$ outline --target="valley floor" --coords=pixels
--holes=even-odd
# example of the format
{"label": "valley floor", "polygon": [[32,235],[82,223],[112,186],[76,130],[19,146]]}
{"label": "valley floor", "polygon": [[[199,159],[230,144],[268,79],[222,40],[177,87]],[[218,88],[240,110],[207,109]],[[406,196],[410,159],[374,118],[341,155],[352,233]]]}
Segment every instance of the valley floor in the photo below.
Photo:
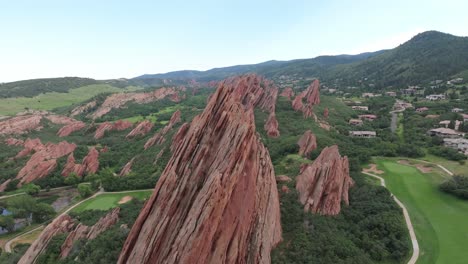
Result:
{"label": "valley floor", "polygon": [[417,264],[432,263],[467,263],[468,255],[466,248],[466,242],[468,238],[468,202],[456,198],[443,192],[439,191],[438,186],[448,175],[438,167],[434,166],[428,172],[424,173],[415,167],[419,163],[403,164],[396,159],[380,158],[375,158],[377,168],[383,172],[379,176],[385,179],[387,187],[396,197],[404,203],[408,210],[414,227],[419,244],[420,250],[420,255]]}

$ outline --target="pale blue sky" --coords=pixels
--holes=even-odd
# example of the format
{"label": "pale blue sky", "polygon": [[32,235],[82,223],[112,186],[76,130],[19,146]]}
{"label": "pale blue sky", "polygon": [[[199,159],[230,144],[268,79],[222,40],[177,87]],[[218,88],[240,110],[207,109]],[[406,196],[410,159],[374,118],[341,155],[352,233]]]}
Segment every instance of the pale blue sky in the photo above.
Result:
{"label": "pale blue sky", "polygon": [[123,77],[130,78],[146,73],[155,73],[186,69],[206,70],[215,67],[255,63],[274,59],[283,60],[314,57],[320,55],[351,54],[395,47],[420,32],[433,29],[457,35],[468,36],[468,0],[429,1],[425,0],[395,0],[391,1],[367,0],[342,1],[334,0],[323,1],[245,0],[216,1],[212,0],[186,1],[175,0],[167,1],[50,0],[34,1],[14,0],[0,0],[0,82],[36,78],[74,76],[102,79]]}

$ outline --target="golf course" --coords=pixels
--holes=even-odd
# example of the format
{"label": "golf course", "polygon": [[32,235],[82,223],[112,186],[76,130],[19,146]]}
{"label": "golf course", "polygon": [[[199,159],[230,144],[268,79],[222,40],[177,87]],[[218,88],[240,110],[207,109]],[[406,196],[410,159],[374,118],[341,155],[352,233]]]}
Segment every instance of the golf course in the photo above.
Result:
{"label": "golf course", "polygon": [[[421,169],[423,164],[412,161],[411,163],[399,161],[398,159],[378,158],[374,158],[380,176],[385,179],[388,188],[400,201],[404,203],[408,211],[415,230],[420,249],[420,254],[417,264],[436,263],[465,263],[468,258],[468,251],[466,245],[468,238],[468,202],[442,192],[438,188],[439,184],[450,176],[435,166],[424,164],[425,170]],[[420,166],[419,170],[416,166]]]}
{"label": "golf course", "polygon": [[79,212],[87,210],[107,210],[111,208],[117,207],[120,203],[124,203],[129,201],[132,199],[137,199],[142,200],[150,197],[153,191],[149,190],[143,190],[141,191],[130,191],[115,193],[104,193],[97,196],[91,199],[85,201],[73,209],[72,211]]}

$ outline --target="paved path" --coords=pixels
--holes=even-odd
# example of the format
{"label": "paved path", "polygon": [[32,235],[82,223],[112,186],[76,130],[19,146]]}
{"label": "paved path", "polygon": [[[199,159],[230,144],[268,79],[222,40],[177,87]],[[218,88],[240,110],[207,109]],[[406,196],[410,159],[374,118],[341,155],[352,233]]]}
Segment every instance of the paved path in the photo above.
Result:
{"label": "paved path", "polygon": [[452,176],[455,174],[443,166],[439,164],[435,163],[422,160],[416,159],[409,159],[412,160],[425,163],[428,164],[436,165],[437,166],[448,174],[448,175]]}
{"label": "paved path", "polygon": [[[66,214],[81,204],[102,194],[110,194],[129,193],[141,191],[152,191],[155,189],[134,190],[123,191],[115,192],[105,192],[102,188],[101,190],[97,192],[93,195],[75,204],[56,217],[56,218],[62,215]],[[11,246],[14,242],[20,239],[20,238],[37,230],[44,227],[44,225],[41,225],[34,229],[24,233],[20,234],[17,236],[9,240],[5,245],[5,250],[6,252],[10,252],[12,251]],[[12,196],[19,195],[20,194],[16,194]]]}
{"label": "paved path", "polygon": [[[407,226],[409,231],[413,249],[413,253],[409,261],[408,260],[408,264],[415,264],[419,256],[419,246],[410,217],[406,208],[402,202],[398,200],[396,196],[392,194],[392,196],[396,203],[402,208],[405,220]],[[362,173],[375,178],[379,179],[382,186],[386,187],[385,181],[382,177],[366,172],[362,172]]]}
{"label": "paved path", "polygon": [[[26,192],[21,192],[19,193],[9,195],[1,196],[0,195],[0,200],[9,198],[17,196],[26,194]],[[70,188],[70,186],[64,186],[66,187],[61,187],[53,188],[49,190],[40,190],[40,192],[45,192],[57,190]]]}

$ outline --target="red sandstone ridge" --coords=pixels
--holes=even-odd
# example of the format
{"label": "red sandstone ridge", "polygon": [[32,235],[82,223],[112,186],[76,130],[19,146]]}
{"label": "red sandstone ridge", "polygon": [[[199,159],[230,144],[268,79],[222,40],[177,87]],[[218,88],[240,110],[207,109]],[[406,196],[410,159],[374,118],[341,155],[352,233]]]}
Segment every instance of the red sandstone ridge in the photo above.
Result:
{"label": "red sandstone ridge", "polygon": [[268,136],[271,137],[275,138],[279,136],[280,134],[278,128],[278,122],[277,120],[274,112],[272,112],[269,116],[265,124],[264,128],[266,131]]}
{"label": "red sandstone ridge", "polygon": [[101,233],[105,231],[114,225],[118,221],[119,217],[120,208],[117,207],[103,217],[99,219],[97,223],[91,227],[80,224],[77,225],[74,230],[70,232],[61,247],[60,259],[65,259],[70,253],[73,247],[74,242],[83,239],[90,240],[94,239]]}
{"label": "red sandstone ridge", "polygon": [[96,107],[97,103],[96,101],[91,101],[84,105],[80,106],[77,107],[72,110],[70,115],[73,117],[80,114],[87,112],[93,108]]}
{"label": "red sandstone ridge", "polygon": [[78,131],[86,127],[86,125],[85,123],[80,121],[77,121],[69,124],[67,124],[58,130],[57,135],[60,137],[62,137],[68,136],[72,133],[76,131]]}
{"label": "red sandstone ridge", "polygon": [[44,147],[44,146],[40,140],[41,139],[35,138],[37,139],[31,139],[27,138],[23,145],[24,149],[19,152],[15,157],[15,158],[19,158],[24,157],[30,154],[34,151],[35,152],[37,152],[43,149]]}
{"label": "red sandstone ridge", "polygon": [[17,264],[28,264],[35,263],[38,257],[47,247],[49,243],[55,235],[64,233],[72,231],[73,225],[73,221],[70,216],[66,215],[67,214],[62,214],[54,220],[44,229],[40,235],[32,244],[21,258]]}
{"label": "red sandstone ridge", "polygon": [[250,94],[238,93],[239,85],[248,85],[254,76],[245,76],[223,82],[211,98],[203,113],[195,117],[190,125],[186,126],[177,141],[173,141],[173,154],[161,176],[150,199],[146,203],[128,236],[117,263],[270,263],[270,251],[281,239],[280,213],[278,193],[272,164],[268,152],[259,139],[255,129],[252,101],[248,100]]}
{"label": "red sandstone ridge", "polygon": [[181,120],[181,114],[180,110],[177,110],[177,111],[173,113],[170,120],[166,126],[159,131],[145,143],[144,148],[145,150],[154,145],[158,145],[162,144],[165,140],[165,138],[166,134],[170,131],[175,124],[180,122]]}
{"label": "red sandstone ridge", "polygon": [[18,116],[6,119],[0,121],[0,135],[15,135],[24,134],[33,130],[39,130],[43,128],[40,123],[42,119],[42,115],[21,115],[23,116]]}
{"label": "red sandstone ridge", "polygon": [[148,120],[145,120],[141,122],[126,136],[128,138],[137,136],[141,136],[145,135],[152,129],[153,125],[153,123],[152,122]]}
{"label": "red sandstone ridge", "polygon": [[306,99],[307,103],[312,105],[316,105],[320,103],[319,90],[320,84],[318,78],[311,83],[311,85],[303,92],[305,92],[304,96]]}
{"label": "red sandstone ridge", "polygon": [[121,131],[129,128],[133,126],[133,124],[132,123],[128,121],[119,120],[115,122],[114,123],[106,122],[105,122],[99,125],[95,132],[94,138],[97,139],[98,139],[102,138],[105,134],[106,131],[110,131],[115,130]]}
{"label": "red sandstone ridge", "polygon": [[[292,102],[292,106],[295,111],[299,111],[303,112],[305,118],[312,117],[316,118],[315,114],[313,112],[313,105],[320,104],[319,89],[320,84],[318,80],[314,80],[308,88],[296,96]],[[305,97],[306,101],[304,105],[303,100]]]}
{"label": "red sandstone ridge", "polygon": [[324,110],[323,115],[326,120],[329,116],[329,110],[327,106]]}
{"label": "red sandstone ridge", "polygon": [[299,155],[303,156],[307,156],[313,151],[317,148],[316,138],[314,134],[310,131],[312,130],[307,130],[299,140],[297,144],[299,145]]}
{"label": "red sandstone ridge", "polygon": [[24,141],[19,139],[13,138],[9,138],[5,140],[5,144],[9,145],[10,146],[22,146],[24,143]]}
{"label": "red sandstone ridge", "polygon": [[124,176],[130,173],[131,171],[131,170],[135,157],[133,157],[122,169],[119,174],[119,176]]}
{"label": "red sandstone ridge", "polygon": [[298,190],[300,202],[304,205],[304,210],[325,215],[335,215],[339,213],[341,208],[341,201],[344,200],[345,204],[349,204],[348,195],[348,190],[354,183],[349,174],[349,166],[347,157],[341,157],[338,148],[335,144],[334,146],[324,148],[318,158],[311,164],[304,164],[299,175],[296,177],[296,189]]}
{"label": "red sandstone ridge", "polygon": [[75,164],[75,159],[73,153],[70,154],[67,159],[67,162],[64,167],[61,174],[66,177],[69,176],[70,173],[74,173],[78,176],[82,176],[86,174],[96,173],[99,167],[99,163],[98,156],[99,158],[99,153],[94,147],[89,150],[88,154],[84,158],[81,164]]}
{"label": "red sandstone ridge", "polygon": [[281,92],[280,96],[285,97],[290,101],[293,96],[294,98],[294,92],[292,88],[290,87],[289,87],[285,89]]}
{"label": "red sandstone ridge", "polygon": [[141,93],[118,93],[108,96],[99,108],[93,113],[89,116],[95,119],[101,117],[109,112],[113,109],[121,108],[127,103],[132,101],[139,104],[144,104],[156,101],[163,99],[167,97],[174,102],[178,102],[182,99],[179,95],[179,89],[172,87],[170,88],[163,88],[157,89],[151,92]]}

